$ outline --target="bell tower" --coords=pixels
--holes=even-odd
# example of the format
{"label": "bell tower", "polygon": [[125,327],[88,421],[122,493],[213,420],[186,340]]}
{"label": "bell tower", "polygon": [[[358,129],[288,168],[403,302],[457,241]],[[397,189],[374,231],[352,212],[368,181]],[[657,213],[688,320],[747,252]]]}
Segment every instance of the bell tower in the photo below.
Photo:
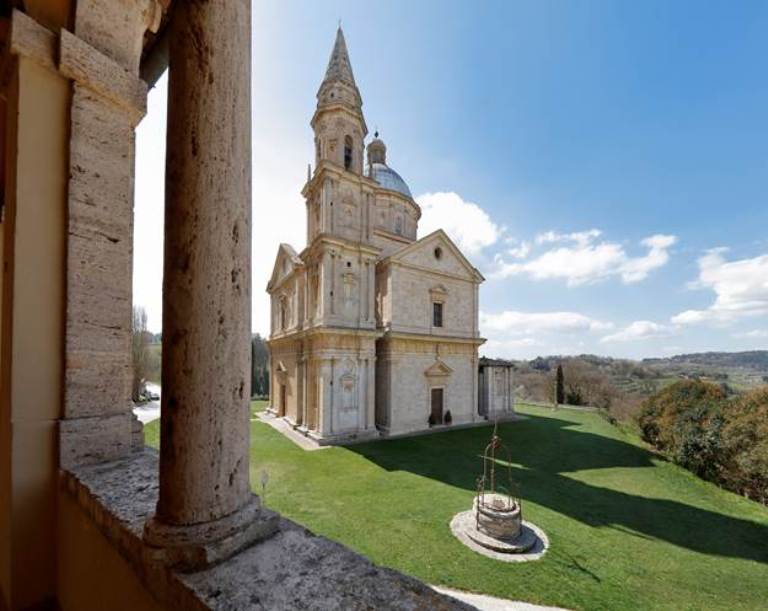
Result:
{"label": "bell tower", "polygon": [[315,164],[318,168],[322,161],[328,161],[358,175],[363,174],[363,144],[367,129],[362,111],[362,99],[355,81],[343,32],[339,27],[324,78],[317,93],[317,107],[311,122],[315,137]]}

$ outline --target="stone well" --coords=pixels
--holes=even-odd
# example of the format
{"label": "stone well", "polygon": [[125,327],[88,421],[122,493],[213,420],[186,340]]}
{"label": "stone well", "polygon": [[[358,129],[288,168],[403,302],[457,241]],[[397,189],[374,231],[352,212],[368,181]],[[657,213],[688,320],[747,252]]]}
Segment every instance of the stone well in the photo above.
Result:
{"label": "stone well", "polygon": [[473,502],[473,510],[476,516],[477,530],[489,536],[500,539],[511,540],[519,536],[522,526],[522,514],[520,504],[505,495],[495,493],[482,496],[476,496]]}
{"label": "stone well", "polygon": [[478,553],[500,560],[513,562],[537,559],[545,552],[548,545],[547,537],[538,527],[523,520],[521,499],[517,492],[518,487],[512,478],[512,465],[510,452],[502,442],[495,424],[492,437],[483,454],[483,474],[477,479],[477,491],[471,510],[462,512],[454,516],[450,526],[453,533],[461,542]]}

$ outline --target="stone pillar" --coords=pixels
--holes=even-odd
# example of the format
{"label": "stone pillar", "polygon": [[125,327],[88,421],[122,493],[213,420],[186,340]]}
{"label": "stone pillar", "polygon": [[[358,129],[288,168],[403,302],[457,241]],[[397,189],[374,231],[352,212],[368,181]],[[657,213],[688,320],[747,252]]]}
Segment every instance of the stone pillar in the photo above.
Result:
{"label": "stone pillar", "polygon": [[[310,377],[310,363],[305,353],[302,357],[302,365],[304,374],[303,377],[303,382],[301,390],[302,401],[301,422],[302,429],[307,429],[308,421],[308,407],[309,393],[308,388]],[[303,350],[307,350],[305,346]]]}
{"label": "stone pillar", "polygon": [[367,378],[368,382],[367,387],[367,394],[368,426],[371,429],[376,429],[375,416],[375,356],[371,356],[367,361]]}
{"label": "stone pillar", "polygon": [[60,465],[64,468],[119,458],[134,449],[143,449],[143,437],[131,410],[131,357],[134,128],[146,111],[146,85],[139,77],[139,65],[145,30],[156,30],[162,13],[160,5],[152,0],[113,2],[102,0],[81,0],[74,9],[74,32],[61,28],[54,54],[59,72],[71,81],[67,198],[66,289],[63,410],[59,428]]}
{"label": "stone pillar", "polygon": [[274,532],[275,520],[262,514],[258,497],[251,492],[249,482],[249,412],[251,233],[250,0],[214,0],[202,3],[178,3],[171,23],[166,172],[166,210],[163,301],[162,403],[159,496],[156,513],[146,524],[145,539],[164,561],[184,569],[195,569],[226,557],[259,538]]}

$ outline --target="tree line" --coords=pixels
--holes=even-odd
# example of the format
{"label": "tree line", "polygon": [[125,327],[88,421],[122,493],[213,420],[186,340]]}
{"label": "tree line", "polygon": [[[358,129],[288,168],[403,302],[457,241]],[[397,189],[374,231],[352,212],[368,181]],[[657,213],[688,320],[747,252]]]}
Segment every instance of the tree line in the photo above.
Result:
{"label": "tree line", "polygon": [[257,333],[252,336],[251,345],[251,396],[254,398],[268,398],[270,385],[268,348],[265,339]]}
{"label": "tree line", "polygon": [[[133,306],[132,335],[132,365],[133,369],[132,384],[132,401],[139,403],[146,400],[146,385],[147,381],[160,383],[161,349],[162,334],[151,333],[147,328],[147,314],[144,308],[139,306]],[[257,333],[252,336],[251,343],[251,397],[256,398],[267,398],[269,394],[270,379],[269,372],[269,358],[266,340]]]}

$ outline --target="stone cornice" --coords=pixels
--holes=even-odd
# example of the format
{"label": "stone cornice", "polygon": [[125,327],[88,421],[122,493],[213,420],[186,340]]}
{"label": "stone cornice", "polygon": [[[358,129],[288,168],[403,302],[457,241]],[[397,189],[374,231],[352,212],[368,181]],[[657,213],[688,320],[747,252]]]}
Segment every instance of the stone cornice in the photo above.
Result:
{"label": "stone cornice", "polygon": [[373,232],[378,235],[387,239],[394,240],[403,243],[404,245],[408,245],[413,243],[417,240],[409,238],[402,235],[387,231],[379,227],[374,227]]}
{"label": "stone cornice", "polygon": [[135,126],[146,113],[147,85],[139,77],[135,76],[113,60],[67,30],[62,30],[58,36],[21,11],[16,9],[12,12],[10,34],[10,50],[12,54],[25,57],[41,66],[85,87],[124,110],[130,118],[131,125]]}
{"label": "stone cornice", "polygon": [[111,59],[66,30],[62,30],[59,41],[59,70],[62,75],[85,86],[123,108],[132,116],[132,124],[136,125],[146,113],[147,84],[139,78],[131,74]]}
{"label": "stone cornice", "polygon": [[325,245],[354,250],[368,255],[372,258],[376,258],[381,253],[381,249],[375,246],[341,237],[333,234],[325,233],[321,233],[314,237],[312,241],[299,255],[302,259],[305,259],[305,255],[310,253]]}
{"label": "stone cornice", "polygon": [[400,332],[386,331],[383,336],[384,339],[401,340],[407,340],[427,342],[455,343],[470,344],[479,346],[487,342],[486,338],[476,337],[478,338],[469,338],[446,335],[420,334]]}
{"label": "stone cornice", "polygon": [[453,274],[432,268],[421,266],[411,263],[388,258],[379,262],[377,266],[384,270],[387,266],[398,267],[411,269],[420,272],[459,281],[476,286],[479,285],[479,281],[457,274]]}

